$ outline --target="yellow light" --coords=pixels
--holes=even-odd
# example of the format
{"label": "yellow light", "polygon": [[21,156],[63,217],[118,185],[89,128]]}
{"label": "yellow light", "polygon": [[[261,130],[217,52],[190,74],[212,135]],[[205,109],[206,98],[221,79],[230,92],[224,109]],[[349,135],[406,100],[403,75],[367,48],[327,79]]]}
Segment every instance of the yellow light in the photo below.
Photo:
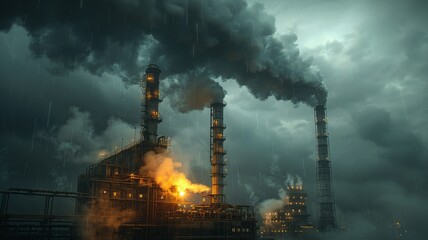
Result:
{"label": "yellow light", "polygon": [[180,197],[184,197],[185,193],[184,191],[180,191],[179,194]]}
{"label": "yellow light", "polygon": [[143,194],[139,194],[139,198],[142,198],[143,196]]}
{"label": "yellow light", "polygon": [[106,156],[106,151],[101,151],[98,153],[98,157],[102,158]]}
{"label": "yellow light", "polygon": [[156,111],[152,111],[151,114],[152,117],[157,118],[159,113]]}
{"label": "yellow light", "polygon": [[147,81],[151,81],[154,80],[154,76],[151,74],[147,74],[147,78],[146,76]]}

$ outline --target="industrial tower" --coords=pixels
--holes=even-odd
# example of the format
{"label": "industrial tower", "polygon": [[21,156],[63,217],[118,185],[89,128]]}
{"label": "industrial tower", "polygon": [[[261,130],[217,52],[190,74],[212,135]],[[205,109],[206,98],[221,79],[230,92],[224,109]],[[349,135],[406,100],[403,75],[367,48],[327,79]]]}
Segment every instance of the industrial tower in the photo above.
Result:
{"label": "industrial tower", "polygon": [[316,182],[318,209],[318,229],[323,230],[337,227],[335,211],[334,195],[332,185],[332,179],[331,162],[329,158],[329,145],[327,125],[326,109],[324,105],[318,105],[315,109],[315,123],[316,127],[317,149],[317,157]]}
{"label": "industrial tower", "polygon": [[162,101],[159,95],[159,76],[161,72],[158,65],[149,64],[145,71],[146,73],[144,77],[141,82],[142,97],[141,104],[142,104],[141,109],[142,113],[141,116],[141,139],[149,144],[157,144],[158,140],[157,129],[158,129],[158,125],[162,120],[158,110],[159,103]]}
{"label": "industrial tower", "polygon": [[226,127],[223,120],[223,109],[225,105],[222,101],[216,101],[211,104],[210,133],[210,157],[211,167],[212,203],[225,203],[225,195],[223,189],[225,184],[224,181],[225,176],[226,176],[224,168],[225,164],[225,160],[224,156],[226,152],[223,147],[223,144],[225,140],[225,137],[223,132]]}

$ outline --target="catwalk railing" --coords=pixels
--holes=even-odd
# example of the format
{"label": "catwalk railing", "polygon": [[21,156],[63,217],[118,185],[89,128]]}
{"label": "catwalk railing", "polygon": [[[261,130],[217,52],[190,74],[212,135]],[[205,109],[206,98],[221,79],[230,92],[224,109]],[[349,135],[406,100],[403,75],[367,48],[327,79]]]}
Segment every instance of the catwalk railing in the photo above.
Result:
{"label": "catwalk railing", "polygon": [[[213,240],[226,236],[230,239],[253,239],[256,235],[256,223],[254,209],[250,206],[236,206],[225,204],[195,204],[182,201],[181,203],[155,195],[149,199],[138,199],[102,197],[94,197],[79,193],[73,192],[52,191],[29,189],[10,189],[6,191],[0,191],[1,198],[0,213],[0,233],[1,239],[85,239],[85,230],[97,228],[104,229],[98,232],[109,231],[117,235],[131,232],[142,239],[194,239],[196,235],[203,237],[211,236]],[[122,222],[119,228],[113,229],[106,225],[107,212],[114,206],[120,209],[124,206],[139,206],[144,205],[153,200],[155,215],[146,216],[145,212],[138,212],[130,219]],[[94,200],[107,200],[112,205],[100,206],[95,204],[96,208],[95,214],[76,214],[75,209],[83,202],[90,202]],[[31,198],[35,198],[42,202],[41,209],[34,209],[36,213],[22,212],[16,211],[17,202],[29,206],[36,206]],[[74,213],[66,214],[57,212],[63,199],[71,200],[73,206],[69,209]],[[147,222],[148,217],[154,218]],[[216,233],[218,237],[213,238]],[[106,207],[107,211],[101,208]]]}

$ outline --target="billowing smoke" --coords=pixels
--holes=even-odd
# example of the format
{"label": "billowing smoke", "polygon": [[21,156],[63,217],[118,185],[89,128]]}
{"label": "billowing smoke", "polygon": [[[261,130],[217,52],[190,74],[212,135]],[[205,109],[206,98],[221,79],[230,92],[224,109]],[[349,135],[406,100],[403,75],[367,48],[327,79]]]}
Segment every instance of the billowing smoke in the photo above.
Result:
{"label": "billowing smoke", "polygon": [[197,69],[188,73],[175,75],[165,84],[166,88],[165,95],[171,99],[171,104],[173,108],[178,110],[181,112],[187,112],[191,110],[201,110],[206,107],[209,107],[212,102],[222,102],[226,93],[220,85],[220,84],[212,79],[209,73],[206,69]]}
{"label": "billowing smoke", "polygon": [[192,183],[180,169],[182,167],[181,163],[174,161],[168,153],[161,153],[157,154],[151,151],[145,154],[144,158],[145,166],[141,168],[140,173],[144,176],[148,176],[154,178],[157,184],[164,190],[177,197],[183,196],[186,192],[195,193],[200,193],[207,192],[211,189],[209,187],[202,184],[198,184]]}
{"label": "billowing smoke", "polygon": [[282,208],[286,203],[286,191],[284,188],[280,188],[278,191],[278,197],[277,199],[275,198],[265,200],[258,205],[258,208],[260,216],[263,218],[265,217],[267,213],[273,212],[278,210]]}
{"label": "billowing smoke", "polygon": [[249,184],[245,183],[244,185],[243,183],[244,188],[248,195],[249,199],[251,203],[251,205],[256,205],[259,201],[260,200],[258,196],[255,194],[253,186]]}
{"label": "billowing smoke", "polygon": [[93,162],[100,158],[102,158],[119,150],[125,144],[132,141],[136,131],[127,123],[119,119],[114,118],[108,119],[108,125],[101,134],[96,134],[93,121],[89,112],[83,111],[75,107],[71,107],[70,110],[71,116],[64,125],[52,127],[54,136],[52,140],[56,146],[57,154],[57,158],[62,161],[81,162]]}
{"label": "billowing smoke", "polygon": [[[303,59],[296,44],[297,36],[293,34],[281,36],[275,34],[275,18],[267,14],[261,4],[248,5],[245,0],[132,0],[126,1],[108,0],[104,1],[90,0],[59,1],[51,0],[32,1],[18,0],[0,2],[0,30],[5,31],[9,30],[13,24],[19,24],[27,30],[32,42],[30,47],[36,57],[45,56],[53,62],[51,72],[62,74],[81,67],[98,76],[106,72],[114,74],[131,83],[136,83],[140,78],[145,66],[150,62],[157,63],[163,68],[163,78],[178,76],[181,81],[179,86],[192,86],[194,79],[192,70],[201,68],[206,70],[209,77],[202,77],[206,80],[204,89],[209,89],[213,78],[234,79],[241,85],[247,87],[258,99],[265,99],[272,95],[279,100],[289,100],[294,103],[303,102],[313,106],[325,103],[327,92],[318,69],[312,65],[311,60]],[[182,111],[203,106],[204,102],[181,101],[172,103]],[[194,95],[192,91],[181,91],[177,94],[189,94]],[[184,99],[192,99],[192,96],[184,95]]]}
{"label": "billowing smoke", "polygon": [[302,180],[300,176],[296,174],[296,175],[287,174],[287,176],[285,182],[284,182],[287,187],[292,187],[290,186],[297,187],[295,186],[299,187],[302,187],[303,183],[302,184]]}

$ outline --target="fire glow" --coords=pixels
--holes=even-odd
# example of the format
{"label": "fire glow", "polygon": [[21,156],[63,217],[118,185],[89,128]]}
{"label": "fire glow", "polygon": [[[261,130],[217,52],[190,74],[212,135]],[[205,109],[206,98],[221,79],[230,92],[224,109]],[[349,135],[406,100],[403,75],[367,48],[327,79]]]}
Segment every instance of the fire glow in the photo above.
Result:
{"label": "fire glow", "polygon": [[193,183],[188,179],[184,173],[179,170],[183,165],[179,162],[175,162],[171,157],[166,154],[157,154],[153,152],[147,152],[144,158],[145,162],[145,166],[141,170],[141,175],[148,175],[154,178],[157,184],[164,190],[168,192],[178,198],[178,197],[182,198],[185,197],[186,193],[200,193],[207,192],[211,189],[206,185]]}

